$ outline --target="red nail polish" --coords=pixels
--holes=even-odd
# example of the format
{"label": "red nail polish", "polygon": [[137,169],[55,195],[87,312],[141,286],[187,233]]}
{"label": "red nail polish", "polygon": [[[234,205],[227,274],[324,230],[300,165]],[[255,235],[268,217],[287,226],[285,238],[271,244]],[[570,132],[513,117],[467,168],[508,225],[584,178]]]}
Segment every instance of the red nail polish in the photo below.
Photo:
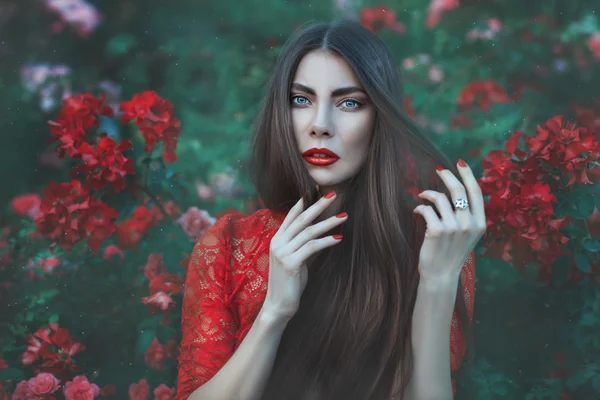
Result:
{"label": "red nail polish", "polygon": [[343,235],[341,234],[335,234],[334,233],[333,238],[337,240],[341,240],[343,237]]}
{"label": "red nail polish", "polygon": [[437,165],[439,166],[436,166],[436,170],[438,171],[442,171],[446,169],[445,168],[441,166]]}
{"label": "red nail polish", "polygon": [[422,194],[425,190],[422,190],[418,192],[418,195]]}
{"label": "red nail polish", "polygon": [[458,161],[458,165],[461,167],[467,167],[467,163],[464,160],[460,159]]}
{"label": "red nail polish", "polygon": [[335,216],[338,218],[343,218],[347,216],[347,213],[346,212],[342,212],[338,214]]}
{"label": "red nail polish", "polygon": [[327,193],[324,197],[328,199],[333,197],[336,194],[335,191],[329,191],[331,192]]}

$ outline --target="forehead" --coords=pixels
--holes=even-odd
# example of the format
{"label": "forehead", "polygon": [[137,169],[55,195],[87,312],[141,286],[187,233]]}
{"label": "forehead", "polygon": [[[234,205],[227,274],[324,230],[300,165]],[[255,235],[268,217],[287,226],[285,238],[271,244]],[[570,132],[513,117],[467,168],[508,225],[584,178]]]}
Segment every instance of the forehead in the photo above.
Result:
{"label": "forehead", "polygon": [[296,71],[294,82],[303,84],[312,88],[318,91],[325,90],[333,90],[341,87],[352,86],[356,86],[361,87],[360,82],[353,70],[343,57],[334,52],[325,50],[313,50],[305,55],[300,62]]}

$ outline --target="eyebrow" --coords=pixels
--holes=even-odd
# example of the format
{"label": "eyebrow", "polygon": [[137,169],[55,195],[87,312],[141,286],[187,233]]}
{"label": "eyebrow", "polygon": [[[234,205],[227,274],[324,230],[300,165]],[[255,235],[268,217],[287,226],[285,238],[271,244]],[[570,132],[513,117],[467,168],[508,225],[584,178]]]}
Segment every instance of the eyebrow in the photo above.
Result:
{"label": "eyebrow", "polygon": [[[362,88],[355,86],[350,86],[336,89],[331,92],[331,97],[337,97],[357,92],[362,92],[360,93],[367,94]],[[307,86],[297,83],[292,83],[292,89],[300,90],[309,94],[315,96],[316,94],[315,90]]]}

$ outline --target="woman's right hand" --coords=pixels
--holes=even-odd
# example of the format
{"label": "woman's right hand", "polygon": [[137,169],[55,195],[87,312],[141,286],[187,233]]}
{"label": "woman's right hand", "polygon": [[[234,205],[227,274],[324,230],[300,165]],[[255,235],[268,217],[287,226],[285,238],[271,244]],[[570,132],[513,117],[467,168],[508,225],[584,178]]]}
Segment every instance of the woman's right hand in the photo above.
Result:
{"label": "woman's right hand", "polygon": [[320,199],[313,205],[304,211],[303,201],[301,198],[290,210],[279,229],[273,237],[270,246],[269,272],[268,287],[263,308],[276,318],[291,319],[298,309],[301,296],[306,286],[308,275],[306,261],[310,256],[323,249],[335,245],[341,241],[341,235],[335,235],[319,237],[348,219],[346,213],[342,213],[312,225],[310,224],[335,200],[335,193],[332,192]]}

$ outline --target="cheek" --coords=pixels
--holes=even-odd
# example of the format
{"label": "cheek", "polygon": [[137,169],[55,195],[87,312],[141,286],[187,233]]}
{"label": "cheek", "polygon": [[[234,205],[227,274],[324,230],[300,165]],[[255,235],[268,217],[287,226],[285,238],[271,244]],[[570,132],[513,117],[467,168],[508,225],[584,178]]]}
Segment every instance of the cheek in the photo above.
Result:
{"label": "cheek", "polygon": [[346,132],[346,140],[344,140],[347,151],[355,153],[364,153],[369,145],[373,130],[373,120],[368,114],[359,118],[349,118],[345,121],[344,126],[339,128],[342,133]]}
{"label": "cheek", "polygon": [[292,122],[294,133],[298,139],[302,133],[307,131],[311,118],[310,114],[307,109],[292,109]]}

